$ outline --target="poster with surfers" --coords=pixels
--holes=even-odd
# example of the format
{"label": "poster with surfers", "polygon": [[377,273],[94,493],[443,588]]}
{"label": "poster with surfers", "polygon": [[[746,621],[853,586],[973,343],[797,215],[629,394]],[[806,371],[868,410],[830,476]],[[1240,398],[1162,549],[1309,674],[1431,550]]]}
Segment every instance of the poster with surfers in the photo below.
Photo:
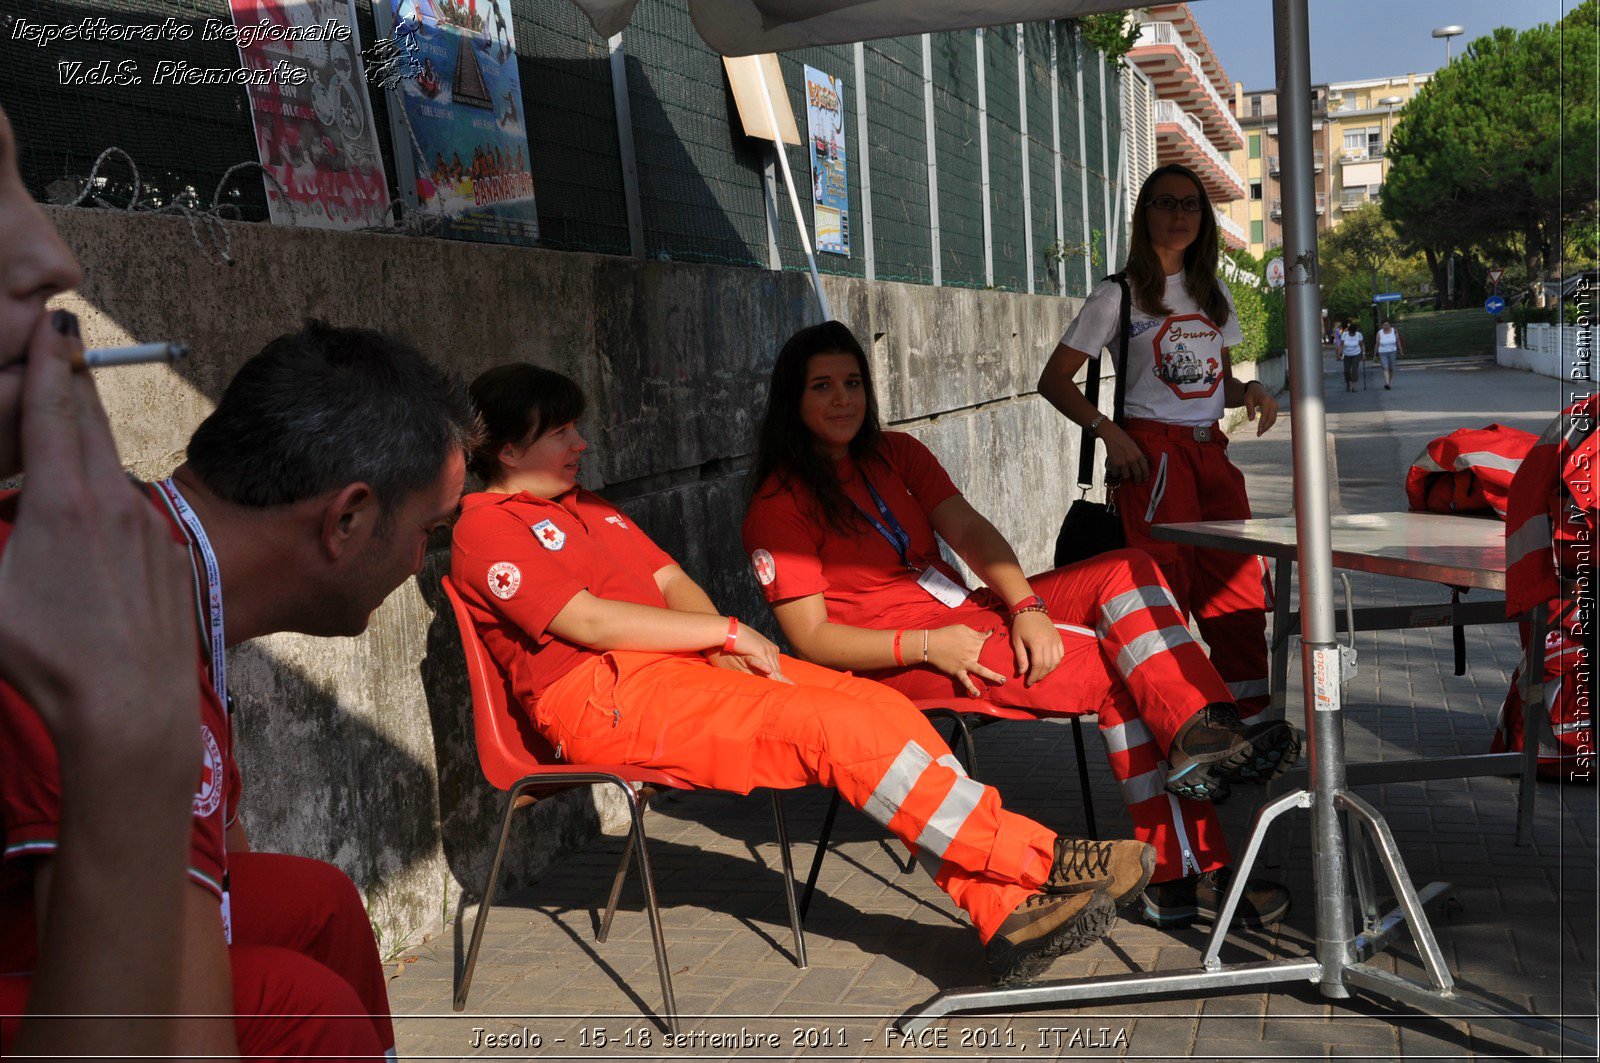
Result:
{"label": "poster with surfers", "polygon": [[398,40],[403,36],[409,60],[408,75],[390,82],[397,157],[409,162],[401,168],[402,184],[414,208],[440,216],[448,237],[530,245],[538,243],[538,221],[509,0],[382,0],[376,5],[385,31]]}
{"label": "poster with surfers", "polygon": [[385,224],[390,201],[370,102],[366,89],[352,0],[229,0],[243,69],[261,74],[246,84],[260,162],[278,183],[263,178],[272,223],[319,228],[352,229]]}
{"label": "poster with surfers", "polygon": [[848,176],[844,128],[842,81],[808,65],[804,69],[813,192],[815,241],[818,251],[850,256]]}

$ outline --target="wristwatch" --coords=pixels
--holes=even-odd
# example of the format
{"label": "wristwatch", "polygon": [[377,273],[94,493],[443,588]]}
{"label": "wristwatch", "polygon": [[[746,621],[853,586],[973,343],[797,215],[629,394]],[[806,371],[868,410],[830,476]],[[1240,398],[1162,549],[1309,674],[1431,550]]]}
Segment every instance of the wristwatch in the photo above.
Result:
{"label": "wristwatch", "polygon": [[1085,426],[1086,430],[1098,436],[1098,429],[1107,419],[1106,415],[1102,411],[1095,419]]}

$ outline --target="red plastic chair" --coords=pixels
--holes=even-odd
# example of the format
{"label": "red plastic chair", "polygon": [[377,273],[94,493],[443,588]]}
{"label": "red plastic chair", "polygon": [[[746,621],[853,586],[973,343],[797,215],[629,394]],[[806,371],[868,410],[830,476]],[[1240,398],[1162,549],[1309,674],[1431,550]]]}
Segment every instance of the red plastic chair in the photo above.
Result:
{"label": "red plastic chair", "polygon": [[[957,752],[958,759],[964,751],[967,774],[975,780],[978,776],[976,754],[972,734],[974,729],[1003,720],[1020,720],[1035,721],[1061,718],[1056,715],[997,705],[984,701],[963,701],[955,708],[949,698],[917,700],[912,703],[931,720],[944,719],[952,722],[952,733],[948,744],[955,748],[958,736],[961,748]],[[840,794],[835,791],[824,819],[800,901],[799,913],[802,920],[807,915],[840,803]],[[1069,716],[1073,730],[1081,791],[1090,839],[1098,839],[1081,726],[1084,714]],[[912,856],[905,865],[907,872],[915,864]]]}
{"label": "red plastic chair", "polygon": [[[498,880],[514,812],[554,793],[578,786],[601,784],[616,786],[627,799],[631,820],[631,830],[595,940],[605,942],[634,850],[638,850],[639,866],[669,1030],[677,1033],[677,1013],[643,820],[649,799],[659,791],[702,789],[663,771],[633,765],[563,764],[524,713],[514,710],[509,682],[480,639],[467,608],[447,577],[441,582],[460,631],[471,688],[475,736],[479,760],[488,783],[509,794],[491,867],[484,887],[462,975],[454,997],[454,1011],[464,1010],[489,910]],[[796,965],[804,970],[807,959],[795,889],[788,833],[779,791],[774,790],[772,799],[782,857],[784,887],[794,936]]]}

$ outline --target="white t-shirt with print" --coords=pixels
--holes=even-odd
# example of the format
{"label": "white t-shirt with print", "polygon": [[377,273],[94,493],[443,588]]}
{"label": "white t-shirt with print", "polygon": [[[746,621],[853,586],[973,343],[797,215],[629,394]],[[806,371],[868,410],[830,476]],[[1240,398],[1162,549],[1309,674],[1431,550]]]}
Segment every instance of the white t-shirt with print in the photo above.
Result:
{"label": "white t-shirt with print", "polygon": [[[1172,313],[1161,317],[1150,316],[1134,304],[1131,308],[1124,416],[1182,425],[1208,425],[1220,419],[1224,409],[1223,350],[1241,343],[1243,338],[1230,290],[1218,279],[1229,308],[1228,322],[1219,327],[1204,314],[1185,289],[1181,272],[1167,277],[1165,301]],[[1121,288],[1115,281],[1105,280],[1097,285],[1060,343],[1098,358],[1103,347],[1116,356],[1120,313]]]}

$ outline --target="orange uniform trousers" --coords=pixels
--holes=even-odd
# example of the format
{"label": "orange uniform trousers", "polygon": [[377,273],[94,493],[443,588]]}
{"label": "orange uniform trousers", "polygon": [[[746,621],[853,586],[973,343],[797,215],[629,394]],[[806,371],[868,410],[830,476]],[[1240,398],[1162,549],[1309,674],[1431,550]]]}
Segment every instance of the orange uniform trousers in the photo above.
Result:
{"label": "orange uniform trousers", "polygon": [[567,761],[635,764],[667,771],[696,786],[746,793],[757,787],[784,789],[816,784],[828,786],[902,840],[955,903],[966,912],[985,943],[1002,921],[1045,881],[1053,860],[1055,835],[1045,827],[1003,809],[997,792],[968,778],[937,732],[905,697],[877,683],[786,657],[780,658],[787,683],[714,666],[699,655],[612,651],[587,660],[545,690],[532,708],[536,725]]}
{"label": "orange uniform trousers", "polygon": [[1243,473],[1226,457],[1227,437],[1219,428],[1211,427],[1209,442],[1196,441],[1193,428],[1133,419],[1124,427],[1148,458],[1153,475],[1143,483],[1123,482],[1116,485],[1115,498],[1128,546],[1146,551],[1158,562],[1184,614],[1193,616],[1211,652],[1211,661],[1228,686],[1246,723],[1265,711],[1270,701],[1266,616],[1272,600],[1270,580],[1260,557],[1153,539],[1151,524],[1248,519],[1251,514]]}
{"label": "orange uniform trousers", "polygon": [[[1178,798],[1165,792],[1166,754],[1180,725],[1205,705],[1234,699],[1188,628],[1156,563],[1140,550],[1118,550],[1029,578],[1029,582],[1062,634],[1064,657],[1055,670],[1031,687],[1018,674],[1006,612],[986,594],[991,605],[971,602],[952,610],[931,602],[930,625],[964,624],[992,632],[979,656],[982,664],[1011,679],[998,686],[973,677],[992,703],[1047,714],[1097,714],[1113,776],[1117,779],[1137,837],[1157,849],[1157,867],[1151,881],[1159,883],[1228,865],[1230,855],[1212,803]],[[871,675],[917,701],[948,697],[956,710],[970,697],[951,676],[922,665]],[[908,633],[907,645],[919,646]]]}

